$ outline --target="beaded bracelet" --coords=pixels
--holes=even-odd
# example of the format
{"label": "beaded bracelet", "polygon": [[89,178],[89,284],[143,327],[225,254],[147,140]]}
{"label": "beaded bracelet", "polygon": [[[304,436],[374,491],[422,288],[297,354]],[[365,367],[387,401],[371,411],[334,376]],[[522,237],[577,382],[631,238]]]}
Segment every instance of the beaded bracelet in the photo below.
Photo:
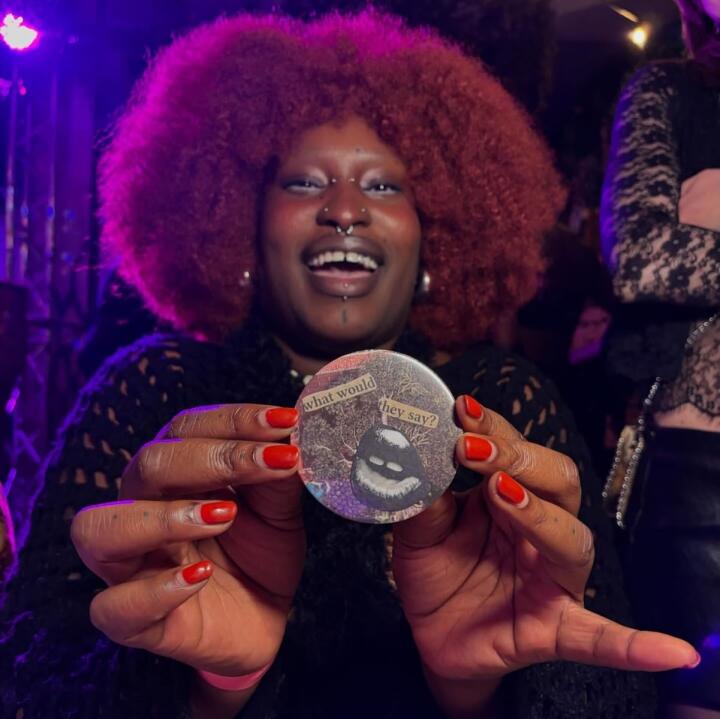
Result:
{"label": "beaded bracelet", "polygon": [[225,676],[202,670],[198,670],[199,674],[206,683],[215,688],[225,691],[240,691],[249,689],[255,686],[262,678],[272,666],[272,662],[257,671],[249,674],[237,676]]}

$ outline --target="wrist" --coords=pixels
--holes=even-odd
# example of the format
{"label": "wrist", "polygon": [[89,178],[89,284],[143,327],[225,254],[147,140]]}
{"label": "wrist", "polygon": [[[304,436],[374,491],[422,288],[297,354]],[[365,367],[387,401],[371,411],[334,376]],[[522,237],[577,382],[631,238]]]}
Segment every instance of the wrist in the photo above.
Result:
{"label": "wrist", "polygon": [[433,695],[438,706],[448,719],[496,719],[501,716],[501,709],[499,699],[499,688],[503,677],[476,679],[456,679],[444,677],[436,674],[424,664],[423,669],[429,689]]}

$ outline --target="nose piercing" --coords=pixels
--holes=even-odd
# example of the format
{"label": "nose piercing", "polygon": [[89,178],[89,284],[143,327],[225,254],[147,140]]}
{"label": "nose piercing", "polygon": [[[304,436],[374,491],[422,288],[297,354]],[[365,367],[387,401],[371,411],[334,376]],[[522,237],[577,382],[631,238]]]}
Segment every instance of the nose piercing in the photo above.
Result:
{"label": "nose piercing", "polygon": [[347,236],[353,235],[352,234],[354,230],[354,225],[352,224],[347,228],[343,228],[339,225],[335,225],[336,232],[339,234],[344,234]]}
{"label": "nose piercing", "polygon": [[362,214],[366,214],[367,212],[367,208],[364,208],[364,207],[360,209],[360,211]]}
{"label": "nose piercing", "polygon": [[329,207],[324,207],[323,209],[323,213],[328,213],[329,211]]}

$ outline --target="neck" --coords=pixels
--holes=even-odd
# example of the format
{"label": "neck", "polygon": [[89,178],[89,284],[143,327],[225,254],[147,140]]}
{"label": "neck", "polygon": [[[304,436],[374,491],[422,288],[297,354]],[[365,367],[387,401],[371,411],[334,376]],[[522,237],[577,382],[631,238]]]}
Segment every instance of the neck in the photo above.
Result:
{"label": "neck", "polygon": [[[326,356],[318,357],[316,353],[305,352],[294,348],[285,341],[276,335],[273,335],[274,339],[289,359],[292,368],[301,375],[313,375],[318,372],[321,368],[341,354],[340,352],[335,356]],[[371,349],[393,349],[398,339],[397,335],[390,340]]]}

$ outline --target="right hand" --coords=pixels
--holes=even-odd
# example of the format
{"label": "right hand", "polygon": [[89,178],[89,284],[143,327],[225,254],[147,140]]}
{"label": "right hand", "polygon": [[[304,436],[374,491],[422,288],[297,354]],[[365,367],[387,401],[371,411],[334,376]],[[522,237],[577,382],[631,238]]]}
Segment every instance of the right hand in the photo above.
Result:
{"label": "right hand", "polygon": [[681,223],[701,227],[715,231],[720,231],[720,169],[713,168],[704,170],[689,178],[682,184],[678,212],[678,218]]}
{"label": "right hand", "polygon": [[[199,669],[230,676],[252,673],[272,662],[282,641],[290,606],[304,566],[305,538],[300,502],[301,484],[296,473],[297,452],[287,444],[276,444],[288,438],[293,427],[273,428],[269,423],[292,425],[297,417],[293,410],[273,411],[269,406],[248,404],[198,408],[180,413],[149,443],[134,456],[123,475],[119,502],[85,508],[73,518],[71,538],[83,562],[110,586],[94,597],[90,610],[92,623],[115,642],[169,657]],[[285,468],[271,469],[273,451],[280,452]],[[208,523],[208,512],[216,516]]]}

